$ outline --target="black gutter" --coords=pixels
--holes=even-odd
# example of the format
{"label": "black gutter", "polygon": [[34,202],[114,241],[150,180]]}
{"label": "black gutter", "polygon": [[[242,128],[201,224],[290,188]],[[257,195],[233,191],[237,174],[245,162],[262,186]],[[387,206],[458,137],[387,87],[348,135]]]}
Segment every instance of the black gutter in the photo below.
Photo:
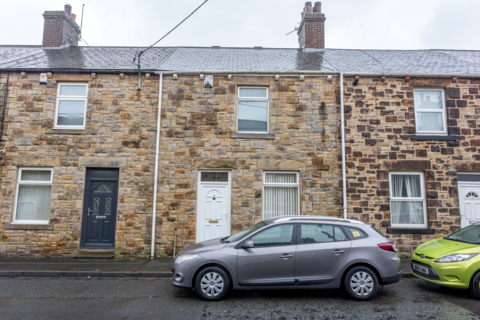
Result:
{"label": "black gutter", "polygon": [[1,143],[3,135],[4,126],[5,116],[5,111],[7,107],[7,100],[9,81],[9,72],[7,75],[7,81],[5,87],[4,97],[3,104],[2,118],[0,136],[0,143]]}
{"label": "black gutter", "polygon": [[[0,71],[9,72],[43,72],[72,73],[76,74],[81,73],[99,73],[110,74],[129,73],[138,74],[138,70],[130,69],[113,69],[115,70],[109,69],[66,69],[44,68],[35,68],[30,69],[24,68],[0,68]],[[153,69],[148,69],[150,70],[143,69],[143,72],[152,73],[158,72],[163,70]],[[171,71],[169,70],[165,70],[166,72]]]}

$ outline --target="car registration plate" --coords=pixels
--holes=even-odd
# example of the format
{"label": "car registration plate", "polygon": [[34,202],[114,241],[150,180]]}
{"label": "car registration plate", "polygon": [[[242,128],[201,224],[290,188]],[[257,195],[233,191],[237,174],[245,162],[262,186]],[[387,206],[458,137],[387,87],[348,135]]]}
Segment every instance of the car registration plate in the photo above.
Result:
{"label": "car registration plate", "polygon": [[413,269],[420,272],[425,274],[429,274],[429,272],[428,268],[415,264],[413,264]]}

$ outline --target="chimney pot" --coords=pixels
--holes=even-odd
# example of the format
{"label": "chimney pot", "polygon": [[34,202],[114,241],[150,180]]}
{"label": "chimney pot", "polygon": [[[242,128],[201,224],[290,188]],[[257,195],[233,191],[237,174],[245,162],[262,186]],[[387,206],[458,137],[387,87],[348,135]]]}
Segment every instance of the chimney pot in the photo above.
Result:
{"label": "chimney pot", "polygon": [[308,14],[312,13],[312,2],[306,2],[305,5],[305,13]]}
{"label": "chimney pot", "polygon": [[76,14],[73,14],[72,12],[71,17],[73,21],[76,21]]}
{"label": "chimney pot", "polygon": [[72,12],[72,6],[68,3],[66,4],[65,4],[64,8],[66,15],[70,17]]}
{"label": "chimney pot", "polygon": [[321,13],[321,2],[315,2],[314,13]]}

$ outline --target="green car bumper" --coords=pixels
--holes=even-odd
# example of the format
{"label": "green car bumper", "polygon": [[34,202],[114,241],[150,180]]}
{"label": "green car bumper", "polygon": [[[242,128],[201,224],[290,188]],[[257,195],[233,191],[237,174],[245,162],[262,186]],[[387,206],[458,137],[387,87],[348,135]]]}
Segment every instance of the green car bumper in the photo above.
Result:
{"label": "green car bumper", "polygon": [[[461,262],[443,263],[436,263],[435,260],[427,258],[422,258],[414,254],[412,257],[411,262],[412,272],[415,276],[436,284],[449,287],[463,289],[469,289],[471,278],[479,268],[477,259],[473,259]],[[414,269],[414,264],[424,267],[428,269],[428,274]]]}

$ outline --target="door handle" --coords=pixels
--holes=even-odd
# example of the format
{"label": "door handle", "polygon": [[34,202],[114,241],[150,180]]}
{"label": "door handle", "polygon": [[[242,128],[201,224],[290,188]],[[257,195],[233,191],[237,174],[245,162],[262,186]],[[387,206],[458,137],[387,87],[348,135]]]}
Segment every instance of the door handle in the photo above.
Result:
{"label": "door handle", "polygon": [[87,216],[90,216],[90,212],[93,211],[89,208],[88,207],[87,214],[88,212]]}
{"label": "door handle", "polygon": [[345,252],[341,250],[336,249],[338,250],[336,250],[332,251],[332,254],[337,255],[343,254]]}
{"label": "door handle", "polygon": [[281,258],[285,260],[289,259],[293,257],[293,255],[285,254],[280,257]]}
{"label": "door handle", "polygon": [[228,220],[228,212],[226,212],[225,215],[225,220]]}

